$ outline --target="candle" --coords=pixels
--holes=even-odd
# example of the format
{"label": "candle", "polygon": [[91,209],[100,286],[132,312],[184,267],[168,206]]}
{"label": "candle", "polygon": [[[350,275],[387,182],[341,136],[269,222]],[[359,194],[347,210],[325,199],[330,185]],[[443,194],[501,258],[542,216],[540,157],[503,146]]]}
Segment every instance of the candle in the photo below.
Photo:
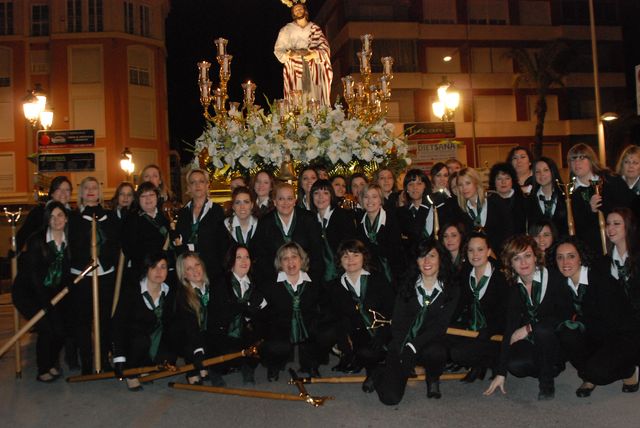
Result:
{"label": "candle", "polygon": [[345,98],[349,98],[354,95],[353,94],[353,88],[354,82],[353,77],[349,75],[350,76],[343,77],[342,79],[344,91],[344,94]]}
{"label": "candle", "polygon": [[364,96],[364,85],[362,82],[358,82],[356,85],[356,91],[358,96],[360,97]]}
{"label": "candle", "polygon": [[382,75],[380,79],[380,84],[381,88],[382,96],[386,98],[391,96],[390,95],[389,84],[386,76]]}
{"label": "candle", "polygon": [[232,56],[230,55],[226,55],[226,54],[222,56],[222,70],[224,74],[229,74],[229,67]]}
{"label": "candle", "polygon": [[360,64],[360,69],[361,73],[369,73],[370,71],[369,59],[369,55],[366,51],[361,51],[357,53]]}
{"label": "candle", "polygon": [[210,90],[212,83],[211,81],[201,81],[200,86],[200,94],[201,98],[204,102],[208,102]]}
{"label": "candle", "polygon": [[217,88],[216,90],[215,88],[215,96],[216,110],[221,111],[222,111],[224,101],[221,89]]}
{"label": "candle", "polygon": [[202,61],[197,63],[198,68],[200,73],[199,80],[203,81],[207,81],[208,79],[208,74],[211,63],[206,61]]}
{"label": "candle", "polygon": [[381,61],[383,65],[383,73],[388,76],[392,74],[392,66],[394,61],[392,57],[388,56],[390,57],[385,57],[381,58]]}
{"label": "candle", "polygon": [[371,42],[373,38],[374,37],[370,34],[365,34],[361,36],[362,45],[363,47],[363,51],[367,53],[367,54],[370,53],[371,49]]}
{"label": "candle", "polygon": [[229,41],[223,38],[219,38],[214,41],[214,42],[217,48],[217,52],[218,56],[222,56],[226,55],[226,46],[228,42]]}
{"label": "candle", "polygon": [[243,89],[244,93],[244,102],[246,106],[252,105],[254,100],[254,91],[256,87],[256,85],[249,80],[241,85]]}

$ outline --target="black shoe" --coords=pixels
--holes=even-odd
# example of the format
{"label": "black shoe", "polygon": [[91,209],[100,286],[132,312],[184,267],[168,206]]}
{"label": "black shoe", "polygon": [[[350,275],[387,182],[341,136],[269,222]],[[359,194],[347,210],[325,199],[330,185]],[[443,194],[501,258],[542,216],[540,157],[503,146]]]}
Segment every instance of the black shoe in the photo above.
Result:
{"label": "black shoe", "polygon": [[440,382],[438,381],[427,381],[427,398],[429,398],[440,399],[442,395],[439,388]]}
{"label": "black shoe", "polygon": [[51,383],[58,379],[57,378],[48,372],[46,372],[37,376],[36,379],[37,381],[45,383]]}
{"label": "black shoe", "polygon": [[595,388],[595,385],[590,386],[592,387],[587,387],[586,384],[588,383],[584,382],[576,391],[576,396],[582,398],[589,397]]}
{"label": "black shoe", "polygon": [[280,370],[277,368],[269,367],[267,370],[267,378],[269,382],[278,381],[279,379],[279,374]]}
{"label": "black shoe", "polygon": [[243,384],[246,385],[255,385],[255,383],[254,368],[247,365],[243,365],[241,369]]}
{"label": "black shoe", "polygon": [[310,375],[310,377],[315,378],[320,378],[321,376],[321,375],[317,367],[313,367],[308,370],[302,370]]}
{"label": "black shoe", "polygon": [[463,379],[461,379],[461,382],[466,383],[472,383],[477,379],[484,380],[487,371],[486,367],[472,367],[472,369],[468,372],[467,373]]}
{"label": "black shoe", "polygon": [[550,400],[554,398],[555,394],[555,388],[552,383],[551,385],[540,385],[539,387],[538,400]]}
{"label": "black shoe", "polygon": [[346,372],[347,369],[351,366],[352,366],[353,362],[354,359],[352,355],[344,354],[343,354],[339,361],[339,363],[333,367],[332,368],[331,370],[334,371]]}
{"label": "black shoe", "polygon": [[366,393],[371,393],[375,391],[374,378],[371,376],[367,376],[364,381],[362,385],[362,390]]}
{"label": "black shoe", "polygon": [[215,372],[210,372],[209,377],[210,375],[210,381],[212,386],[217,387],[226,387],[226,383],[222,377],[223,376],[219,373]]}
{"label": "black shoe", "polygon": [[624,393],[633,393],[638,392],[640,383],[630,384],[624,384],[623,382],[622,391]]}

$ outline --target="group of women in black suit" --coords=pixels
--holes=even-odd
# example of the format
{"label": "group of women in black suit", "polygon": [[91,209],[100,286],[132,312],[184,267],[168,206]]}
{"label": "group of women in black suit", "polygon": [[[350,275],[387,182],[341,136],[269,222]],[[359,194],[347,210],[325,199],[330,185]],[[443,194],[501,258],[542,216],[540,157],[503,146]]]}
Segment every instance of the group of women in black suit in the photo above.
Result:
{"label": "group of women in black suit", "polygon": [[[467,367],[465,383],[493,374],[486,395],[505,388],[506,374],[538,377],[540,400],[554,397],[554,379],[568,361],[576,367],[582,383],[575,393],[588,397],[596,386],[623,379],[623,391],[638,390],[635,370],[640,354],[632,339],[640,327],[640,291],[638,282],[636,222],[639,195],[640,155],[636,146],[622,152],[617,175],[602,169],[590,147],[579,144],[569,150],[567,161],[574,179],[566,190],[554,161],[544,157],[534,161],[526,148],[515,147],[506,162],[493,166],[487,190],[477,169],[435,164],[430,177],[416,168],[405,173],[402,191],[395,191],[396,180],[392,170],[380,169],[370,184],[365,176],[322,178],[323,172],[306,167],[301,171],[297,196],[292,184],[277,183],[269,171],[259,171],[250,182],[237,180],[227,212],[208,199],[208,172],[194,168],[186,176],[191,200],[179,211],[173,226],[162,209],[162,189],[151,181],[138,185],[132,209],[125,205],[133,186],[119,186],[112,212],[102,209],[97,180],[81,184],[79,210],[72,214],[57,197],[60,179],[52,189],[53,202],[45,208],[48,221],[25,252],[24,265],[36,254],[44,261],[39,277],[53,277],[58,287],[89,263],[89,229],[92,215],[99,221],[101,300],[105,343],[110,343],[115,371],[182,357],[196,368],[186,376],[191,384],[209,381],[220,387],[228,370],[240,369],[245,383],[255,383],[256,360],[246,359],[209,369],[202,364],[207,357],[238,351],[261,339],[260,355],[270,381],[278,379],[281,370],[297,353],[301,371],[317,377],[331,350],[341,357],[333,370],[351,374],[365,370],[364,391],[377,393],[384,404],[398,404],[417,364],[425,367],[428,398],[441,398],[440,375],[453,367]],[[89,285],[80,283],[70,311],[49,311],[42,328],[40,380],[52,380],[60,373],[56,359],[66,334],[73,329],[84,372],[90,370],[90,329]],[[111,317],[115,265],[121,248],[126,268],[120,295]],[[30,295],[27,286],[16,286],[13,293],[40,308],[56,287]],[[607,257],[594,257],[601,249],[598,210],[606,217]],[[577,237],[568,237],[566,196],[571,199]],[[62,238],[53,225],[51,210],[69,220]],[[22,278],[18,283],[40,288],[44,280]],[[446,334],[449,326],[465,331],[465,337]],[[127,379],[131,390],[141,389],[136,378]],[[34,313],[24,305],[23,314]],[[62,277],[55,274],[61,263]]]}

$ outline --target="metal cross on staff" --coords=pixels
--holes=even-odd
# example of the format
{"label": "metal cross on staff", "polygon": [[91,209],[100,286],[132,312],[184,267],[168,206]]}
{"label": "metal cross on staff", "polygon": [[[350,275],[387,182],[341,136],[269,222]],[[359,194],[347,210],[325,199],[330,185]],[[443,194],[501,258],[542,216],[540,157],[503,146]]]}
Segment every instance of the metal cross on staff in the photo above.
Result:
{"label": "metal cross on staff", "polygon": [[[11,228],[11,249],[12,253],[11,262],[11,278],[12,284],[17,275],[17,255],[16,232],[16,225],[22,215],[22,208],[19,208],[18,211],[13,212],[4,207],[4,214]],[[15,368],[16,378],[22,378],[22,369],[21,354],[20,341],[18,340],[15,345]],[[20,329],[20,314],[14,305],[14,332],[17,333]]]}
{"label": "metal cross on staff", "polygon": [[369,328],[367,329],[374,330],[381,327],[385,325],[389,325],[393,322],[385,317],[380,313],[372,309],[367,310],[373,315],[373,319],[370,326],[366,327]]}

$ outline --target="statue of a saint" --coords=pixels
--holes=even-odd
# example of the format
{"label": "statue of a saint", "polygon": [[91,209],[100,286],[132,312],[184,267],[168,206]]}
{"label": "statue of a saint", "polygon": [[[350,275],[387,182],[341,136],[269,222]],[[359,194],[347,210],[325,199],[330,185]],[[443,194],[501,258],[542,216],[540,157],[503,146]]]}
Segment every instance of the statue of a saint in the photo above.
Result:
{"label": "statue of a saint", "polygon": [[280,31],[274,48],[274,52],[279,61],[283,63],[284,97],[290,101],[293,97],[293,91],[301,91],[302,95],[301,103],[313,99],[323,105],[330,105],[330,90],[333,74],[330,58],[330,49],[327,40],[319,26],[309,21],[309,14],[303,0],[281,0],[285,4],[290,5],[293,21],[284,26]]}

